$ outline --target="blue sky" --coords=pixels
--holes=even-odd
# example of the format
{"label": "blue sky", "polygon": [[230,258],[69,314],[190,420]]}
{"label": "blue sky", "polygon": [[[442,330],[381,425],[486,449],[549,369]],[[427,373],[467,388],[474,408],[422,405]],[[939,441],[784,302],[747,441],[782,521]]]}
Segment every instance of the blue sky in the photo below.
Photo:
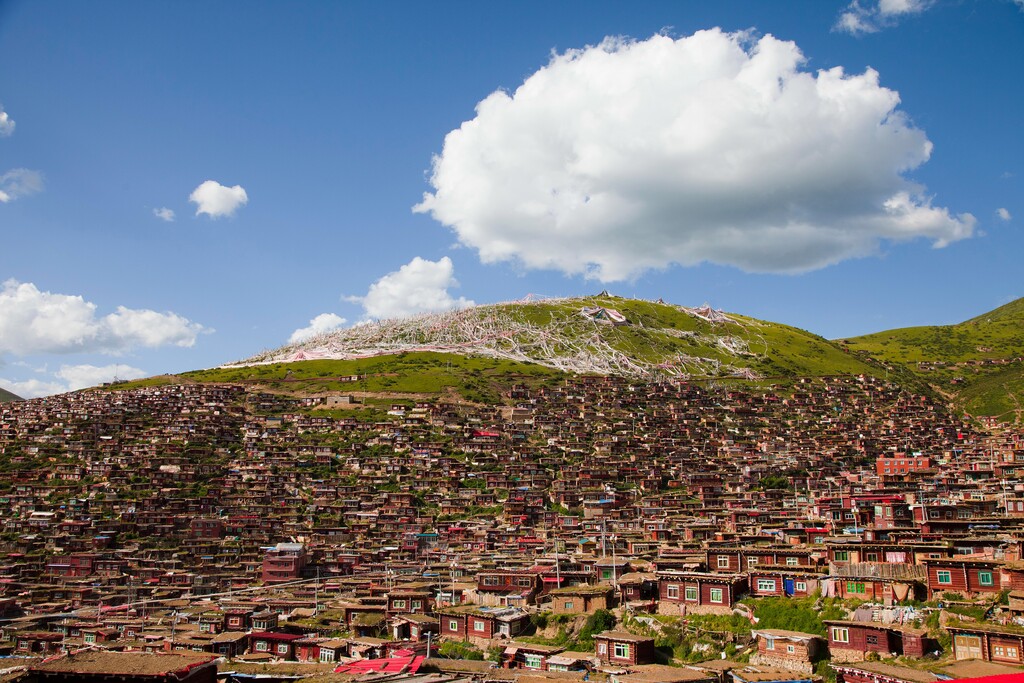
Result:
{"label": "blue sky", "polygon": [[600,291],[722,309],[795,325],[835,339],[905,325],[954,323],[1020,297],[1023,204],[1024,6],[1016,0],[863,0],[858,4],[824,2],[343,2],[6,2],[0,7],[0,385],[25,395],[41,395],[110,379],[210,367],[282,345],[317,319],[317,329],[410,312],[516,299],[529,293],[563,297]]}

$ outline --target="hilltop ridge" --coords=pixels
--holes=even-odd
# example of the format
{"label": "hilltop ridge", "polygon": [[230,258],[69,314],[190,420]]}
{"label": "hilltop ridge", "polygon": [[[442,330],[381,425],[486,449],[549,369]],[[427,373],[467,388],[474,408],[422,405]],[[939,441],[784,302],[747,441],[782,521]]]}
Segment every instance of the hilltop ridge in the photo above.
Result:
{"label": "hilltop ridge", "polygon": [[604,293],[596,296],[533,300],[485,305],[462,310],[374,322],[323,334],[223,367],[236,368],[311,360],[355,360],[402,353],[446,353],[537,365],[568,373],[618,375],[642,380],[660,377],[693,378],[735,378],[757,380],[780,376],[877,373],[877,369],[821,337],[796,328],[717,310],[707,305],[693,308],[656,301],[623,298]]}
{"label": "hilltop ridge", "polygon": [[899,328],[842,340],[842,344],[859,355],[904,368],[950,399],[956,407],[973,415],[988,416],[1011,422],[1024,422],[1024,321],[1024,298],[1020,298],[995,309],[956,324]]}

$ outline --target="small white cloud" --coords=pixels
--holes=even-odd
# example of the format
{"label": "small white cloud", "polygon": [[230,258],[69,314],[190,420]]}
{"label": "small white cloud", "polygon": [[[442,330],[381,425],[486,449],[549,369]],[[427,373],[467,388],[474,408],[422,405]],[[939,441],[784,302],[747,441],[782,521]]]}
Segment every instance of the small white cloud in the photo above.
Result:
{"label": "small white cloud", "polygon": [[119,305],[115,312],[104,317],[100,322],[109,339],[120,348],[132,348],[138,346],[153,348],[171,345],[181,347],[193,347],[198,334],[209,331],[183,317],[171,312],[162,313],[145,309],[129,309]]}
{"label": "small white cloud", "polygon": [[243,187],[239,185],[228,187],[212,180],[207,180],[200,184],[190,195],[189,201],[197,205],[196,215],[206,214],[213,218],[225,216],[232,216],[239,208],[247,203],[248,199],[247,194]]}
{"label": "small white cloud", "polygon": [[84,364],[80,365],[64,365],[47,380],[38,379],[16,380],[0,378],[0,386],[23,398],[37,398],[96,386],[115,379],[126,380],[140,379],[148,375],[145,371],[131,366],[120,364],[101,366]]}
{"label": "small white cloud", "polygon": [[932,4],[931,0],[878,0],[878,13],[883,16],[895,16],[920,13],[926,10]]}
{"label": "small white cloud", "polygon": [[346,319],[332,313],[323,313],[310,320],[310,324],[306,327],[295,330],[290,337],[288,341],[289,344],[296,344],[307,340],[320,334],[332,331],[340,328],[347,322]]}
{"label": "small white cloud", "polygon": [[870,12],[863,9],[856,0],[848,6],[847,9],[840,14],[833,28],[836,31],[848,33],[855,36],[876,32],[880,29],[873,20]]}
{"label": "small white cloud", "polygon": [[18,396],[26,399],[37,398],[66,392],[67,388],[63,383],[36,379],[22,380],[16,380],[0,378],[0,387],[4,388]]}
{"label": "small white cloud", "polygon": [[167,346],[192,347],[199,334],[211,331],[174,313],[118,307],[115,312],[102,317],[96,315],[96,305],[79,296],[42,292],[33,284],[8,280],[0,286],[0,353],[23,355],[42,353],[56,354],[82,352],[118,354],[140,346],[152,348]]}
{"label": "small white cloud", "polygon": [[175,212],[171,209],[164,207],[153,209],[153,214],[157,217],[166,222],[173,222],[175,219]]}
{"label": "small white cloud", "polygon": [[840,67],[811,72],[804,69],[805,58],[795,43],[714,29],[677,39],[659,34],[647,40],[606,39],[602,44],[556,55],[512,93],[498,90],[477,104],[475,117],[447,134],[441,154],[434,159],[429,192],[415,208],[454,230],[460,244],[476,249],[483,263],[511,261],[532,269],[551,269],[606,281],[628,280],[650,269],[710,262],[754,272],[797,273],[878,252],[886,242],[925,238],[938,247],[973,235],[976,218],[933,206],[924,188],[905,176],[930,158],[933,143],[898,109],[899,93],[880,85],[877,71],[849,75]]}
{"label": "small white cloud", "polygon": [[903,17],[921,13],[931,7],[933,0],[867,0],[863,3],[858,0],[853,0],[839,16],[832,30],[844,32],[854,35],[862,35],[868,33],[874,33],[893,26]]}
{"label": "small white cloud", "polygon": [[62,365],[59,370],[55,373],[55,377],[64,380],[67,392],[95,386],[117,379],[122,380],[131,380],[143,378],[147,373],[141,369],[126,365],[118,364],[103,366],[97,366],[86,364],[80,365]]}
{"label": "small white cloud", "polygon": [[401,317],[428,312],[438,312],[475,306],[474,302],[463,297],[453,298],[447,290],[459,285],[453,274],[454,267],[450,258],[444,257],[435,262],[417,257],[401,268],[382,277],[370,286],[367,294],[361,297],[351,296],[345,300],[363,305],[366,318],[381,319]]}
{"label": "small white cloud", "polygon": [[0,175],[0,203],[5,203],[39,192],[43,189],[43,177],[40,172],[23,168],[17,168]]}
{"label": "small white cloud", "polygon": [[14,120],[10,118],[7,112],[3,110],[2,104],[0,106],[0,137],[6,137],[13,134],[16,124]]}
{"label": "small white cloud", "polygon": [[[1003,221],[1009,221],[1013,218],[1009,210],[1001,207],[996,212],[997,216]],[[1024,2],[1024,0],[1020,1]]]}

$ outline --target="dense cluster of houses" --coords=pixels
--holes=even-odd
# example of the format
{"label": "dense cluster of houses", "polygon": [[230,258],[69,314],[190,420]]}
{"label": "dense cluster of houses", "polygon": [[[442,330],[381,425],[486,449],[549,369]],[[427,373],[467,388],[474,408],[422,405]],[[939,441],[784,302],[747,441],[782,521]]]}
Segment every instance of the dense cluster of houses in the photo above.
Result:
{"label": "dense cluster of houses", "polygon": [[943,649],[936,636],[901,606],[944,600],[1000,605],[998,618],[946,623],[951,659],[1024,665],[1024,444],[1008,427],[982,433],[935,402],[868,376],[807,379],[784,393],[754,393],[675,382],[640,385],[615,377],[575,377],[553,387],[512,386],[502,406],[396,399],[365,407],[349,396],[294,397],[229,385],[187,384],[71,394],[0,406],[0,501],[8,512],[0,527],[0,655],[46,655],[76,649],[147,652],[190,651],[242,659],[332,662],[426,656],[431,644],[454,640],[494,652],[495,666],[533,671],[611,671],[627,680],[636,667],[657,666],[655,637],[618,628],[595,635],[593,649],[583,653],[521,639],[537,629],[537,612],[570,617],[599,612],[670,617],[735,613],[744,598],[825,596],[878,606],[826,622],[826,635],[755,628],[752,663],[728,669],[712,664],[659,680],[765,681],[755,668],[813,678],[816,662],[829,658],[850,682],[880,681],[874,656],[923,658]]}

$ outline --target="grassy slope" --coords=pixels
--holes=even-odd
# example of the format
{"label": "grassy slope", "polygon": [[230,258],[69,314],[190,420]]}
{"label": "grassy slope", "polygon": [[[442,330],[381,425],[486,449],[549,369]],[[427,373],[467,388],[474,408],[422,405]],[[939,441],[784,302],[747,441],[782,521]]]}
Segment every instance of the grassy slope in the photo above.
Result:
{"label": "grassy slope", "polygon": [[[1019,299],[992,311],[955,325],[915,327],[890,330],[847,340],[850,349],[864,353],[885,362],[902,365],[943,392],[951,395],[960,407],[974,415],[997,415],[1010,420],[1021,421],[1020,407],[1024,400],[1024,371],[1020,363],[985,365],[986,361],[1008,360],[1024,356],[1024,299]],[[943,362],[945,366],[928,369],[918,367],[921,362]]]}
{"label": "grassy slope", "polygon": [[19,401],[23,399],[14,394],[0,387],[0,403],[4,402],[15,401]]}
{"label": "grassy slope", "polygon": [[[561,378],[561,373],[542,366],[508,361],[441,353],[417,352],[353,360],[315,360],[235,368],[218,368],[185,373],[180,376],[188,381],[211,382],[253,382],[272,389],[293,392],[348,392],[440,394],[452,389],[468,400],[484,402],[497,402],[503,389],[516,382],[534,386],[556,382]],[[354,376],[361,376],[355,381],[350,380]]]}
{"label": "grassy slope", "polygon": [[[605,328],[603,336],[612,346],[632,357],[654,363],[660,362],[676,354],[680,354],[711,358],[740,367],[748,367],[764,376],[772,377],[872,373],[879,372],[864,361],[849,354],[824,338],[796,328],[732,314],[733,323],[710,323],[670,305],[615,297],[588,297],[554,304],[511,304],[513,314],[539,324],[554,318],[577,316],[583,306],[598,305],[616,309],[628,317],[632,325]],[[747,342],[751,356],[737,357],[707,342],[709,336],[733,336]],[[662,329],[696,333],[695,337],[677,337],[662,333]]]}
{"label": "grassy slope", "polygon": [[[502,305],[512,318],[540,326],[561,322],[580,323],[580,309],[586,305],[601,305],[621,311],[633,323],[624,327],[600,326],[601,336],[613,348],[647,364],[683,355],[711,358],[736,367],[749,368],[773,383],[796,377],[847,374],[880,374],[884,371],[816,335],[791,327],[731,314],[734,322],[712,324],[670,305],[630,299],[589,297],[564,301]],[[287,392],[364,392],[388,394],[441,394],[452,390],[468,400],[493,403],[499,401],[501,392],[514,382],[534,386],[557,384],[563,377],[562,372],[536,364],[435,352],[410,352],[350,360],[317,360],[238,367],[219,368],[183,373],[180,377],[187,381],[212,382],[243,382]],[[750,355],[734,355],[712,342],[722,336],[744,340]],[[118,389],[170,381],[163,377],[117,385]],[[662,330],[693,334],[677,337]]]}

